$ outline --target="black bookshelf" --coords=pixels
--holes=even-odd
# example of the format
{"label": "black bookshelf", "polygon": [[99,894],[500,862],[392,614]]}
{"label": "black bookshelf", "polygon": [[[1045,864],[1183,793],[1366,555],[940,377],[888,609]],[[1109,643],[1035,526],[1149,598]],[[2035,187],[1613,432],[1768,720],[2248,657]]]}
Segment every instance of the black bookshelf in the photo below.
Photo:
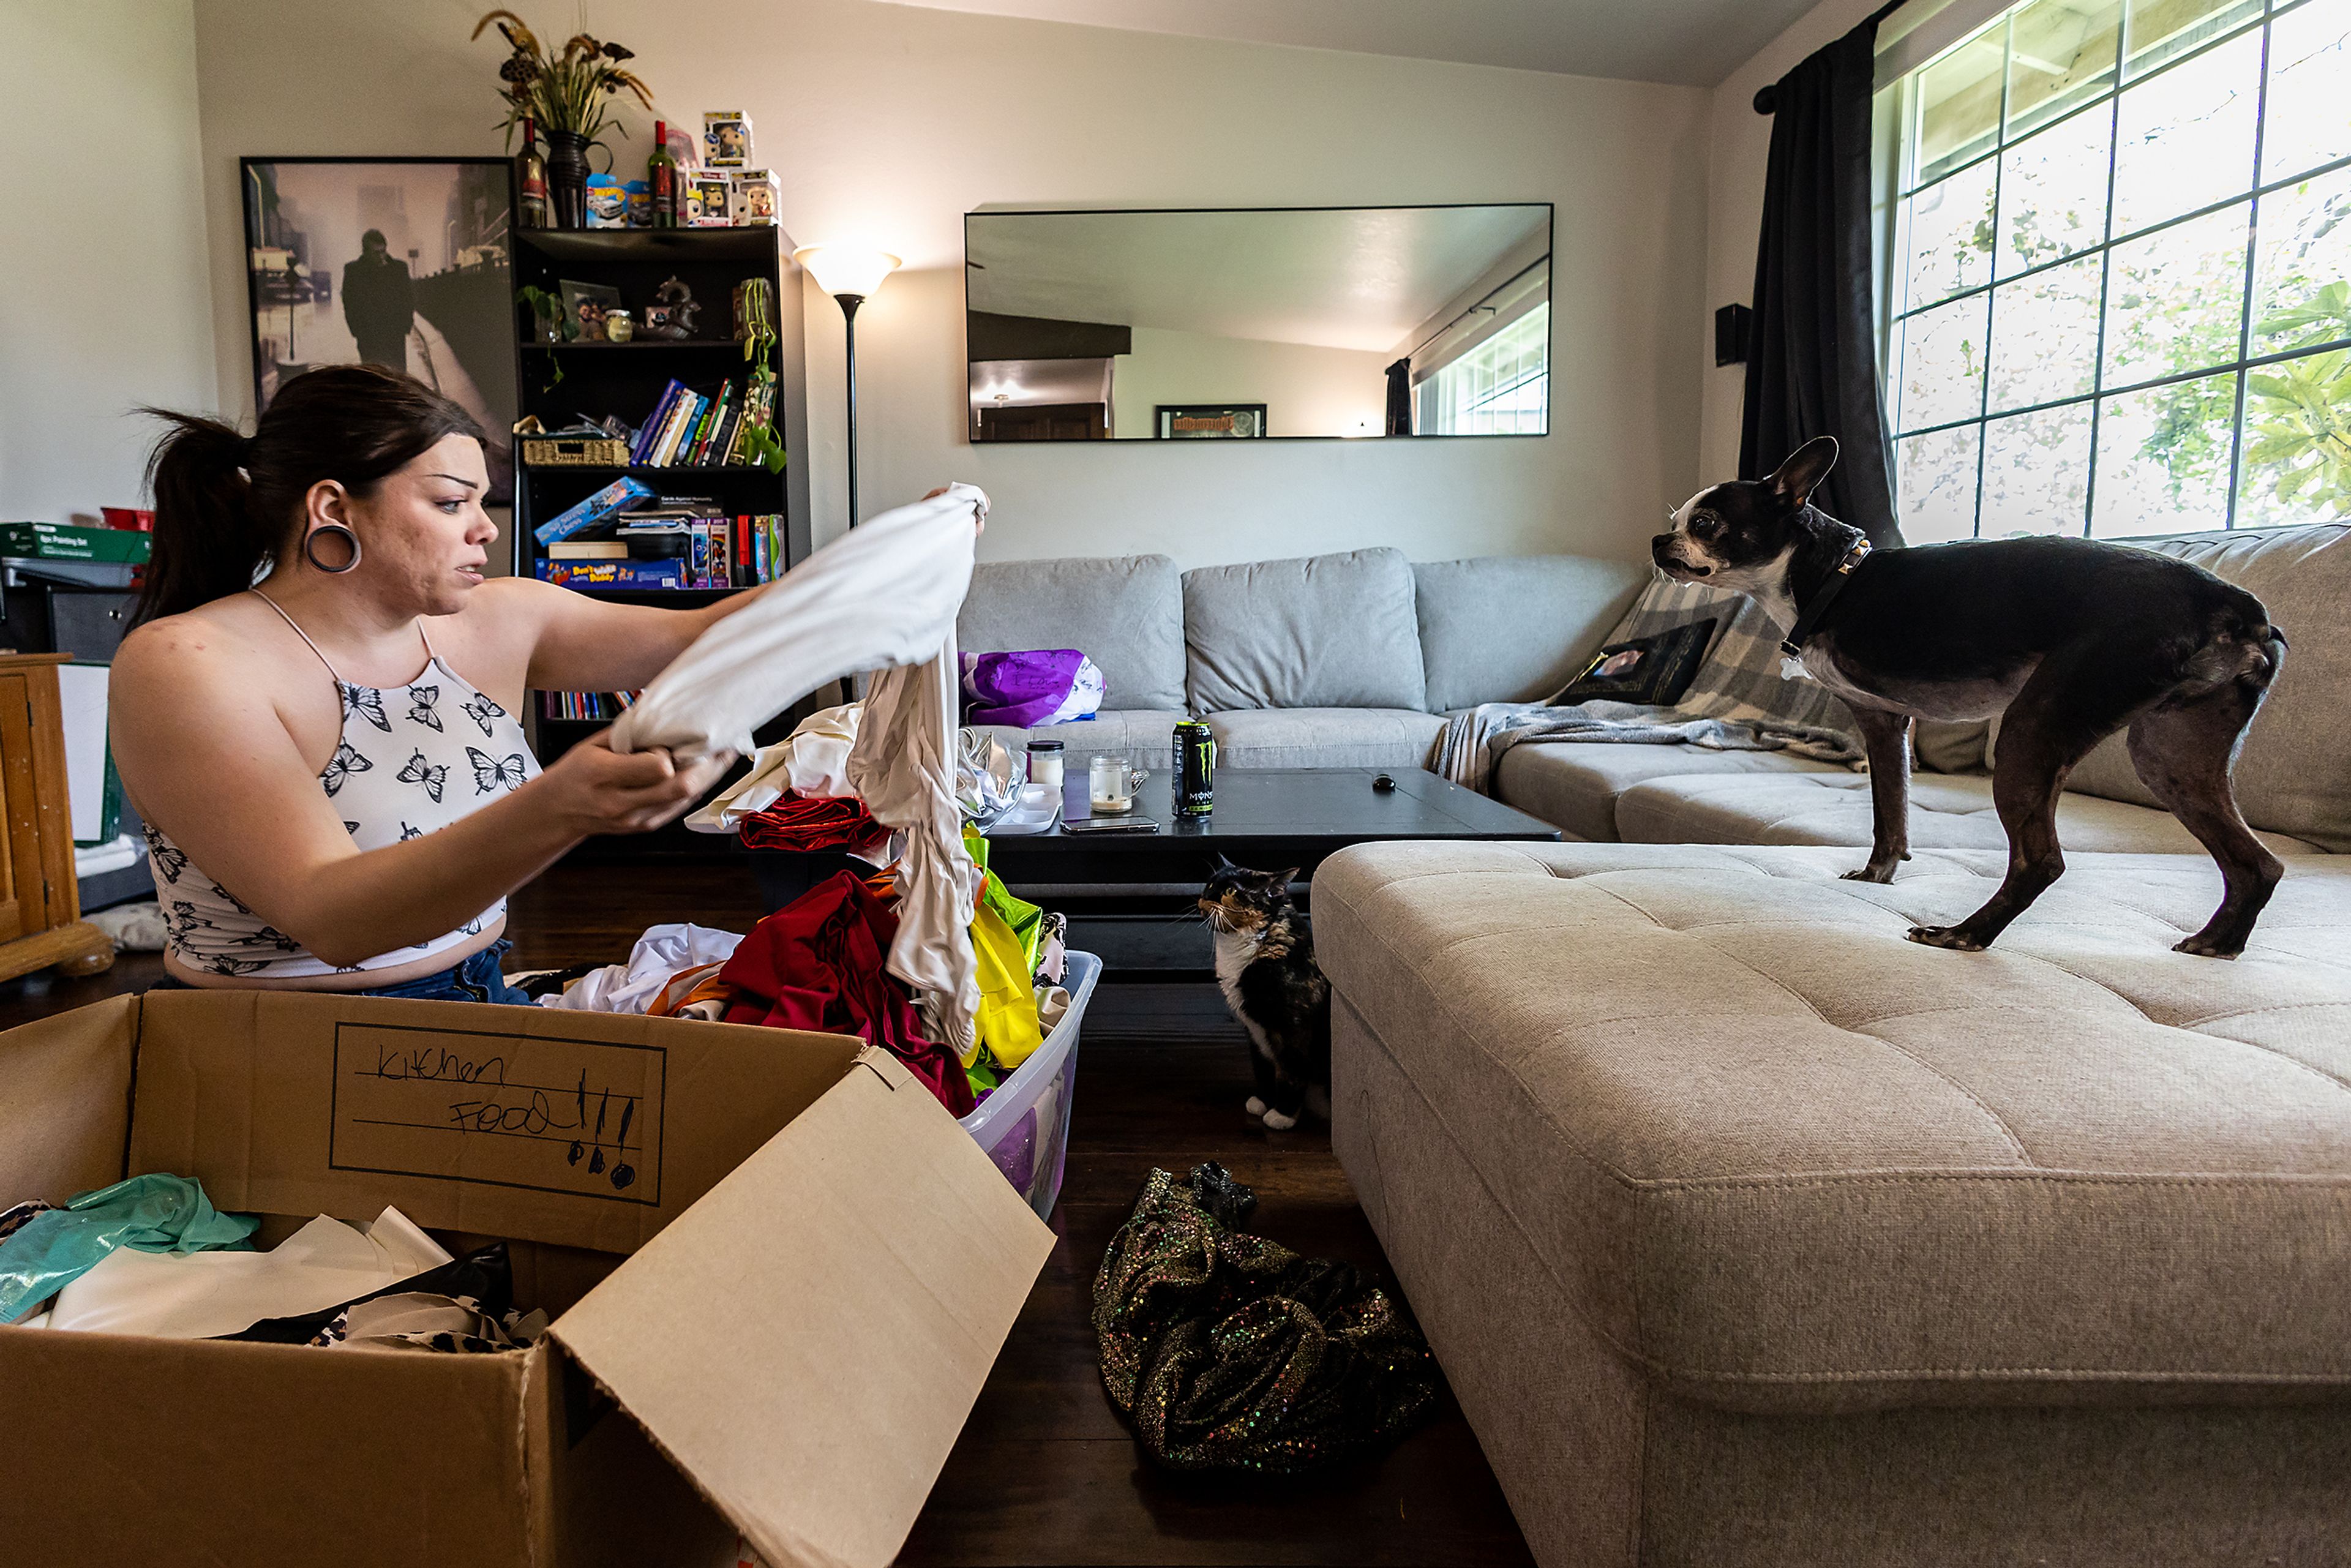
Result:
{"label": "black bookshelf", "polygon": [[[651,230],[517,230],[513,234],[516,284],[560,295],[563,280],[611,287],[641,323],[661,284],[674,277],[686,285],[700,308],[693,340],[541,342],[530,308],[516,301],[519,411],[551,431],[611,414],[633,427],[645,422],[672,378],[706,396],[731,381],[739,397],[749,371],[761,364],[776,375],[775,432],[789,455],[780,474],[761,465],[517,465],[512,528],[512,569],[517,576],[538,577],[542,553],[535,528],[626,473],[664,496],[708,497],[729,514],[779,514],[785,517],[786,567],[804,558],[810,548],[800,278],[789,238],[776,227]],[[734,287],[752,277],[767,277],[774,292],[777,340],[751,353],[734,336]],[[529,698],[530,736],[544,764],[610,722],[546,717],[536,692]],[[737,589],[590,590],[597,598],[678,608],[695,608]],[[593,841],[590,852],[707,851],[714,841],[674,827],[636,839]]]}

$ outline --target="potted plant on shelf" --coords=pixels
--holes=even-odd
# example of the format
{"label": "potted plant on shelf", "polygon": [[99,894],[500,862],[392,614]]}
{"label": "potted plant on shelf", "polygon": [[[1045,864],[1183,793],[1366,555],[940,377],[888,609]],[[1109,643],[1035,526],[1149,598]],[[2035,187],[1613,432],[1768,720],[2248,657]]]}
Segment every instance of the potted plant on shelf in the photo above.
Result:
{"label": "potted plant on shelf", "polygon": [[504,124],[510,142],[515,125],[531,118],[549,142],[547,163],[549,198],[559,228],[584,227],[587,151],[608,127],[625,130],[611,110],[611,101],[625,88],[649,110],[653,107],[646,85],[622,64],[634,56],[627,47],[580,33],[565,42],[559,53],[549,55],[519,16],[502,8],[484,15],[471,37],[475,39],[494,23],[513,51],[500,68],[500,96],[509,106]]}
{"label": "potted plant on shelf", "polygon": [[558,344],[578,337],[579,329],[564,309],[560,298],[550,290],[534,286],[526,286],[517,291],[517,299],[531,308],[538,332],[538,341],[543,344]]}

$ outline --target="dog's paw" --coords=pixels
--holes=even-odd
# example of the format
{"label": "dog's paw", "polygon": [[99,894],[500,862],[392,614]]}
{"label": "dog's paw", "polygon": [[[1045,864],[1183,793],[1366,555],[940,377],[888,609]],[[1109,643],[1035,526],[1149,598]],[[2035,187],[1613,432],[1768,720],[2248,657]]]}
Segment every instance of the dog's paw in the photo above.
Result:
{"label": "dog's paw", "polygon": [[1924,945],[1963,952],[1980,952],[1984,950],[1984,945],[1967,934],[1959,926],[1920,926],[1912,928],[1906,934],[1908,940]]}
{"label": "dog's paw", "polygon": [[1286,1114],[1276,1109],[1269,1107],[1262,1112],[1262,1123],[1267,1128],[1276,1131],[1288,1131],[1298,1125],[1298,1117]]}
{"label": "dog's paw", "polygon": [[2175,945],[2173,950],[2188,955],[2229,960],[2232,960],[2241,956],[2241,946],[2230,946],[2206,938],[2200,934],[2190,936]]}
{"label": "dog's paw", "polygon": [[1245,1102],[1245,1112],[1251,1117],[1261,1117],[1266,1113],[1268,1107],[1265,1102],[1259,1097],[1253,1095]]}
{"label": "dog's paw", "polygon": [[1892,865],[1880,866],[1874,862],[1862,868],[1843,873],[1840,879],[1877,883],[1889,883],[1893,879],[1896,868]]}

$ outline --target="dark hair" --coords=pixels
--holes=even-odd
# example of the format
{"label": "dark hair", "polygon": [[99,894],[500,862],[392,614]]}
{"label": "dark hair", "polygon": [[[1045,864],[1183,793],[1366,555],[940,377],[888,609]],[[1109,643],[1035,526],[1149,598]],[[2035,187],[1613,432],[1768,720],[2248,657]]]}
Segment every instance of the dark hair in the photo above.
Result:
{"label": "dark hair", "polygon": [[388,240],[380,229],[370,228],[360,236],[363,249],[370,242],[388,249]]}
{"label": "dark hair", "polygon": [[334,481],[364,498],[381,480],[452,434],[485,439],[479,425],[462,407],[410,377],[371,364],[322,366],[285,382],[248,438],[221,422],[152,407],[142,410],[172,425],[151,454],[146,477],[153,497],[153,543],[135,622],[183,612],[250,588],[259,570],[289,544],[309,489],[323,480]]}

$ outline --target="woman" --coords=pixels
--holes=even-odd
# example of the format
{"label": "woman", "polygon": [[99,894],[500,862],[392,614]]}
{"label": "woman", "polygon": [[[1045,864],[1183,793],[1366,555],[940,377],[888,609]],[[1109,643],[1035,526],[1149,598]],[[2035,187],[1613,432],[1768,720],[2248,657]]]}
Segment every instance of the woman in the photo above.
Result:
{"label": "woman", "polygon": [[151,460],[156,541],[137,621],[113,664],[111,738],[120,779],[147,827],[170,942],[164,963],[172,980],[193,987],[263,987],[498,1001],[526,1001],[499,977],[507,895],[590,834],[648,831],[676,817],[718,778],[729,758],[679,767],[665,751],[614,754],[601,736],[574,747],[542,774],[517,721],[528,688],[620,691],[643,686],[705,629],[752,596],[683,612],[608,602],[536,580],[484,578],[496,527],[483,507],[488,482],[480,430],[461,408],[403,374],[358,364],[318,369],[286,383],[249,439],[216,422],[152,410],[173,424]]}

